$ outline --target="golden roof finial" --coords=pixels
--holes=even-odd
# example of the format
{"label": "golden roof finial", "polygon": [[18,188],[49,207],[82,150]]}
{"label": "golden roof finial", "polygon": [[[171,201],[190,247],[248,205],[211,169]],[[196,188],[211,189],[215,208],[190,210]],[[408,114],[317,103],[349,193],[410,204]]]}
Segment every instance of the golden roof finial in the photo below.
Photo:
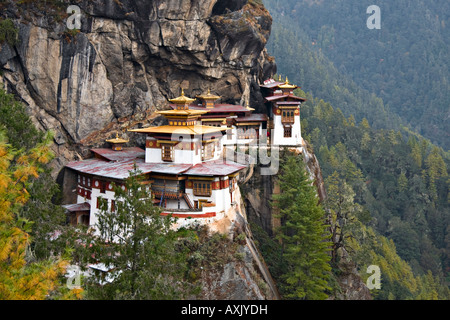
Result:
{"label": "golden roof finial", "polygon": [[279,79],[277,80],[282,81],[281,75],[280,73],[279,78]]}
{"label": "golden roof finial", "polygon": [[289,84],[288,77],[286,75],[286,78],[285,83],[288,84]]}
{"label": "golden roof finial", "polygon": [[208,90],[207,94],[210,95],[211,93],[210,92],[210,88],[208,88]]}
{"label": "golden roof finial", "polygon": [[192,99],[186,96],[185,97],[184,88],[181,88],[181,96],[171,99],[169,99],[169,101],[178,105],[186,105],[191,103],[196,99]]}
{"label": "golden roof finial", "polygon": [[119,137],[119,133],[120,132],[116,131],[116,135],[115,138],[111,139],[107,139],[106,142],[109,142],[113,144],[119,143],[118,144],[130,142],[129,141],[128,139],[124,139]]}

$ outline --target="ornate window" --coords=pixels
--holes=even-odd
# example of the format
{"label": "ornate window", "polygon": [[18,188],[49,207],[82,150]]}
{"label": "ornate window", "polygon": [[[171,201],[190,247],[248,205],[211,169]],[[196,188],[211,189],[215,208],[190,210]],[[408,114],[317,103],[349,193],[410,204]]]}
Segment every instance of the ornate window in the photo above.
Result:
{"label": "ornate window", "polygon": [[284,127],[284,137],[288,138],[291,137],[292,137],[292,127],[288,126]]}
{"label": "ornate window", "polygon": [[202,160],[208,160],[213,158],[214,157],[215,147],[215,143],[213,142],[208,142],[210,143],[206,143],[203,147],[203,153]]}
{"label": "ornate window", "polygon": [[293,123],[294,121],[294,111],[292,110],[282,110],[282,122],[285,123]]}
{"label": "ornate window", "polygon": [[162,160],[165,161],[173,161],[173,145],[169,144],[161,144]]}
{"label": "ornate window", "polygon": [[211,196],[212,192],[211,183],[210,181],[194,181],[193,186],[193,191],[194,195],[199,196]]}

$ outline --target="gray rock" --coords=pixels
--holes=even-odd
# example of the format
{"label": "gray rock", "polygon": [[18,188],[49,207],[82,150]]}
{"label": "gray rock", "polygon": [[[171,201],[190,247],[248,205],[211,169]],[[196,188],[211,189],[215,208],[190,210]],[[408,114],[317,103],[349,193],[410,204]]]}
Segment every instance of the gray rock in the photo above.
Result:
{"label": "gray rock", "polygon": [[[15,49],[4,45],[0,46],[0,65],[4,71],[2,77],[27,105],[33,117],[45,117],[46,121],[34,121],[43,130],[60,128],[57,142],[55,165],[57,169],[75,157],[75,153],[86,154],[83,150],[103,144],[105,137],[118,130],[124,131],[138,122],[142,125],[150,124],[154,111],[168,108],[167,100],[180,95],[180,86],[184,87],[186,95],[195,96],[209,89],[222,97],[222,102],[243,103],[249,99],[252,106],[259,111],[263,109],[259,83],[275,72],[276,66],[268,56],[264,47],[270,33],[271,17],[263,7],[248,4],[246,0],[225,1],[221,0],[122,0],[118,1],[96,0],[92,1],[78,0],[71,3],[80,7],[82,14],[80,32],[68,32],[65,19],[56,18],[66,16],[65,10],[42,6],[38,3],[30,3],[19,8],[15,2],[10,2],[4,12],[11,17],[19,28],[19,42]],[[51,124],[45,129],[39,123]]]}

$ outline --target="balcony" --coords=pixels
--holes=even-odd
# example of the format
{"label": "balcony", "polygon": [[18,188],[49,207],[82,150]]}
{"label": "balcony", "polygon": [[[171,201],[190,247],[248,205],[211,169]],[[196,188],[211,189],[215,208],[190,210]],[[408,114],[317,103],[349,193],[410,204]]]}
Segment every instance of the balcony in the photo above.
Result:
{"label": "balcony", "polygon": [[173,199],[179,199],[183,197],[184,191],[184,184],[181,183],[166,185],[163,183],[153,183],[151,187],[152,191],[152,193],[155,197],[156,198],[160,198],[164,195],[164,198]]}

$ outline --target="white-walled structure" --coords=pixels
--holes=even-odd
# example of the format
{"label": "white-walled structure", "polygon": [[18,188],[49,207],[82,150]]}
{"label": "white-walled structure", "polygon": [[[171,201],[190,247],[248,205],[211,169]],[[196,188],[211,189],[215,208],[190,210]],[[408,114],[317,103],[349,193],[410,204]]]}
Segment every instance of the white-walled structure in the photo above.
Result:
{"label": "white-walled structure", "polygon": [[289,83],[287,77],[285,82],[275,81],[272,79],[267,80],[261,88],[265,89],[267,94],[265,98],[268,104],[269,114],[271,121],[269,126],[271,134],[270,139],[272,145],[285,146],[292,146],[294,147],[301,146],[303,142],[301,134],[301,129],[300,106],[306,99],[295,96],[293,91],[297,88],[297,86]]}
{"label": "white-walled structure", "polygon": [[186,97],[183,91],[181,97],[169,100],[176,105],[174,110],[159,111],[168,119],[169,125],[129,130],[146,135],[146,150],[138,148],[123,148],[122,145],[128,141],[119,138],[106,140],[112,144],[112,149],[92,149],[96,157],[92,159],[70,162],[66,167],[77,172],[77,203],[65,206],[70,215],[72,224],[82,223],[94,227],[98,221],[98,215],[102,201],[107,201],[109,210],[114,210],[116,201],[112,184],[123,185],[133,167],[137,167],[149,187],[149,197],[153,198],[154,204],[161,207],[163,215],[170,214],[178,219],[178,225],[184,226],[196,223],[205,224],[224,218],[233,208],[233,201],[238,195],[237,179],[240,172],[247,166],[223,159],[224,139],[227,127],[202,125],[198,119],[206,111],[200,110],[190,110],[189,105],[194,99]]}
{"label": "white-walled structure", "polygon": [[302,146],[300,120],[300,105],[305,99],[294,96],[293,91],[297,86],[284,82],[276,82],[271,79],[261,87],[267,91],[266,101],[269,107],[269,115],[253,113],[253,108],[227,104],[216,104],[220,97],[209,93],[197,97],[201,103],[192,103],[196,100],[184,95],[184,91],[176,99],[170,99],[172,109],[157,112],[167,118],[168,124],[159,126],[135,129],[129,131],[145,135],[145,149],[122,147],[129,141],[118,137],[107,140],[113,147],[92,149],[95,158],[70,162],[66,167],[77,174],[77,198],[75,204],[65,205],[72,224],[82,224],[93,226],[97,225],[101,201],[107,201],[109,210],[115,210],[115,196],[112,185],[123,186],[133,168],[137,167],[144,179],[155,205],[161,207],[163,215],[170,214],[178,218],[177,226],[185,226],[195,224],[211,224],[232,214],[239,205],[240,192],[237,183],[240,173],[245,169],[246,165],[226,160],[223,153],[226,148],[233,150],[248,146],[258,147],[260,142],[270,138],[270,144],[280,146]]}

